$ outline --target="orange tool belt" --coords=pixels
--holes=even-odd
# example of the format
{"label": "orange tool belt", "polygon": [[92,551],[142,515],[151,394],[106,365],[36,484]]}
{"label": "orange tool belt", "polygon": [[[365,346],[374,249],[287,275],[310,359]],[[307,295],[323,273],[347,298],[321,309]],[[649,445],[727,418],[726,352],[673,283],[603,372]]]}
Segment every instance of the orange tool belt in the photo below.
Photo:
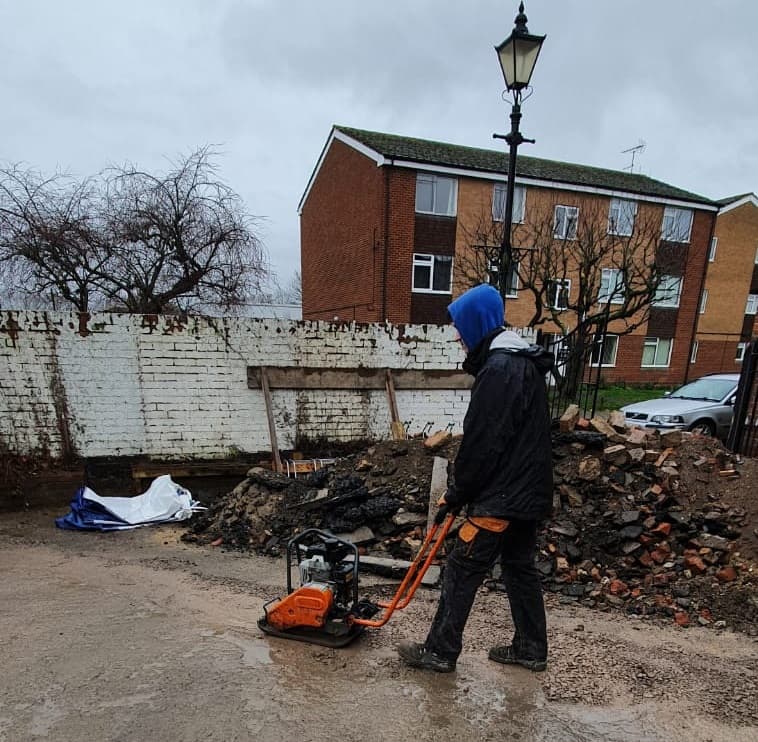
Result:
{"label": "orange tool belt", "polygon": [[464,542],[469,543],[475,537],[479,530],[485,530],[497,533],[501,533],[506,530],[509,524],[509,520],[491,517],[469,517],[459,530],[458,535]]}

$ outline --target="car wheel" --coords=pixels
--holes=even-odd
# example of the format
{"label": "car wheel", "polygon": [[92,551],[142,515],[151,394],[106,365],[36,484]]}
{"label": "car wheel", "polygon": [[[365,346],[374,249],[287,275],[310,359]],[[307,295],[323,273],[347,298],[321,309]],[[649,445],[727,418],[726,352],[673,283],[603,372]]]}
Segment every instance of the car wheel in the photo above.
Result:
{"label": "car wheel", "polygon": [[715,435],[715,424],[710,419],[700,419],[695,422],[689,427],[689,431],[705,436],[711,437]]}

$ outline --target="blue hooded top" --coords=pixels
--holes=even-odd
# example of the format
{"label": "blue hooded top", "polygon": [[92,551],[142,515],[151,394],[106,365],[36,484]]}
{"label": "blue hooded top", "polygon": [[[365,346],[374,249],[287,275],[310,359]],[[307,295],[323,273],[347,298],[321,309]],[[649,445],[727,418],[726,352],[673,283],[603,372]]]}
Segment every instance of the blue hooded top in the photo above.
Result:
{"label": "blue hooded top", "polygon": [[456,328],[469,351],[473,351],[486,336],[496,329],[504,325],[504,304],[499,292],[492,285],[482,284],[467,291],[451,303],[448,307],[448,311]]}

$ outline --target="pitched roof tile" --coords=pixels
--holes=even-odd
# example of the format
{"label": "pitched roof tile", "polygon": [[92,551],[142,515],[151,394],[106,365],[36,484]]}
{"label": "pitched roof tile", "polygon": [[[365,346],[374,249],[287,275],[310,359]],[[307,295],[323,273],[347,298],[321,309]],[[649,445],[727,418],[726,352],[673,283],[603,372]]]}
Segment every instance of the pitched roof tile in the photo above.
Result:
{"label": "pitched roof tile", "polygon": [[[334,126],[337,130],[354,139],[385,157],[447,167],[459,168],[491,173],[508,173],[508,153],[483,149],[340,126]],[[628,192],[634,194],[669,198],[711,206],[716,204],[710,199],[642,175],[564,162],[519,155],[516,164],[517,176],[581,186],[595,187]]]}

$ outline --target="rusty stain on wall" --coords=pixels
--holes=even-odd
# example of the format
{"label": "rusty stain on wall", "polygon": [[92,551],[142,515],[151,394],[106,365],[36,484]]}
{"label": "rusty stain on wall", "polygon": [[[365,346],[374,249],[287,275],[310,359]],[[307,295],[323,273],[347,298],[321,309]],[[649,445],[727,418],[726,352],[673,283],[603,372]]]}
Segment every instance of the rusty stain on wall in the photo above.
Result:
{"label": "rusty stain on wall", "polygon": [[7,318],[0,326],[0,332],[7,335],[10,341],[12,347],[16,348],[19,335],[20,326],[11,311],[6,311]]}

